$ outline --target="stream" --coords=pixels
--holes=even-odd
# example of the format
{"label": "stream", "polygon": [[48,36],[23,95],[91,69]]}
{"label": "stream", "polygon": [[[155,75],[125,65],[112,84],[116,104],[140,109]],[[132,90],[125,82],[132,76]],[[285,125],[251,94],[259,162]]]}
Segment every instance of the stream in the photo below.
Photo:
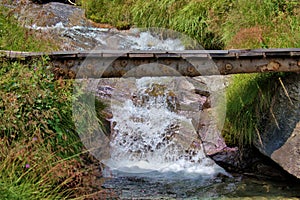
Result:
{"label": "stream", "polygon": [[[184,76],[179,79],[146,77],[134,79],[123,78],[117,82],[114,87],[107,85],[101,85],[101,80],[97,80],[97,87],[105,87],[109,96],[110,108],[112,115],[110,122],[112,126],[108,144],[104,145],[107,149],[101,149],[108,152],[108,156],[95,157],[104,164],[103,175],[106,179],[102,187],[113,190],[122,199],[257,199],[299,199],[300,185],[290,181],[270,180],[257,177],[248,177],[241,174],[231,174],[218,165],[210,157],[206,156],[203,145],[197,134],[197,129],[195,123],[197,112],[193,113],[193,118],[180,113],[184,111],[194,111],[196,107],[203,107],[206,97],[191,95],[192,99],[199,98],[195,103],[187,103],[190,99],[184,99],[188,95],[185,91],[189,81]],[[198,49],[202,47],[191,40],[187,42],[187,37],[171,31],[167,32],[161,29],[138,29],[134,28],[124,31],[120,31],[113,28],[102,28],[84,18],[84,11],[79,8],[69,5],[57,3],[49,3],[41,5],[29,4],[16,9],[16,16],[25,27],[35,30],[56,39],[62,50],[91,50],[95,49],[118,50],[185,50],[187,44],[194,49]],[[181,82],[180,86],[175,84]],[[223,79],[221,84],[225,84]]]}

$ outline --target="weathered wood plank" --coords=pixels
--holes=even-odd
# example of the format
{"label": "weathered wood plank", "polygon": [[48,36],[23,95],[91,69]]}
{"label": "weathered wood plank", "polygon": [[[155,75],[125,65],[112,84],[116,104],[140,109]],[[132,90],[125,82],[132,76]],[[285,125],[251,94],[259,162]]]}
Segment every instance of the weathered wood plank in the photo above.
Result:
{"label": "weathered wood plank", "polygon": [[[30,59],[47,55],[55,67],[67,68],[76,72],[79,67],[86,67],[90,70],[89,74],[94,74],[94,76],[119,77],[141,65],[152,63],[156,63],[162,66],[167,66],[184,76],[214,75],[219,74],[223,75],[227,74],[265,72],[300,72],[300,48],[289,48],[287,49],[253,49],[211,50],[197,50],[175,51],[130,51],[108,50],[84,51],[56,52],[47,53],[41,52],[0,51],[0,58],[30,60]],[[172,73],[165,74],[158,71],[151,74],[157,76],[172,75]],[[102,74],[96,73],[98,67],[102,68]],[[140,72],[139,76],[149,76],[150,74]]]}

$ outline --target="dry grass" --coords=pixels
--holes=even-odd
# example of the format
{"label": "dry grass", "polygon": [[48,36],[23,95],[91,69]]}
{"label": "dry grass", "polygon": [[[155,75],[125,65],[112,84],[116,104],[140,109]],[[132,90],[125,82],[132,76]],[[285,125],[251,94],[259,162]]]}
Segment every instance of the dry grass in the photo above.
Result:
{"label": "dry grass", "polygon": [[269,31],[268,30],[266,27],[255,26],[257,27],[245,28],[241,28],[236,34],[231,41],[227,44],[226,49],[234,49],[238,48],[245,49],[250,47],[253,48],[261,48],[265,46],[266,45],[264,37],[264,33]]}

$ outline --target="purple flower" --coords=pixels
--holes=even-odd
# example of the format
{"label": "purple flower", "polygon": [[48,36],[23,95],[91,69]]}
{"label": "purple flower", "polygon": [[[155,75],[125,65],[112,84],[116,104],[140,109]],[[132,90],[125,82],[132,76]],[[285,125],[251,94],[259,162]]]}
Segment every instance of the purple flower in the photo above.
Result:
{"label": "purple flower", "polygon": [[26,169],[30,168],[30,164],[27,163],[25,166],[25,168],[28,168]]}
{"label": "purple flower", "polygon": [[34,71],[38,70],[37,69],[37,67],[34,67]]}
{"label": "purple flower", "polygon": [[33,141],[37,141],[37,137],[33,137],[32,141],[33,139]]}

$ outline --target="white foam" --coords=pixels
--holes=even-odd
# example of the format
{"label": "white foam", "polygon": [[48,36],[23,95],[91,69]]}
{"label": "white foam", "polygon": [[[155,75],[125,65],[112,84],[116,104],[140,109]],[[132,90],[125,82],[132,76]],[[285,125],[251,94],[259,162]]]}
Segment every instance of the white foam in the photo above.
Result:
{"label": "white foam", "polygon": [[145,50],[184,50],[184,46],[183,45],[179,39],[172,39],[168,38],[164,40],[165,39],[160,39],[156,37],[155,37],[148,31],[146,32],[141,32],[139,35],[139,37],[133,36],[129,36],[127,39],[133,42],[133,44],[131,47],[132,49]]}
{"label": "white foam", "polygon": [[[223,169],[217,165],[210,158],[206,157],[203,151],[202,145],[198,144],[199,148],[190,149],[190,145],[197,139],[197,135],[190,119],[180,115],[168,108],[167,95],[169,90],[165,89],[164,94],[153,97],[145,92],[155,84],[166,86],[170,86],[170,78],[141,78],[136,81],[136,100],[127,99],[123,102],[120,101],[112,103],[113,121],[116,123],[112,133],[111,146],[111,158],[102,161],[112,169],[133,173],[137,173],[150,171],[169,172],[175,172],[194,173],[206,175],[213,175],[217,173],[226,173]],[[185,133],[181,133],[178,127],[185,126],[185,128],[194,134],[195,137],[185,136]],[[176,135],[179,135],[183,139],[177,139]],[[173,137],[174,134],[176,139],[165,139]]]}

